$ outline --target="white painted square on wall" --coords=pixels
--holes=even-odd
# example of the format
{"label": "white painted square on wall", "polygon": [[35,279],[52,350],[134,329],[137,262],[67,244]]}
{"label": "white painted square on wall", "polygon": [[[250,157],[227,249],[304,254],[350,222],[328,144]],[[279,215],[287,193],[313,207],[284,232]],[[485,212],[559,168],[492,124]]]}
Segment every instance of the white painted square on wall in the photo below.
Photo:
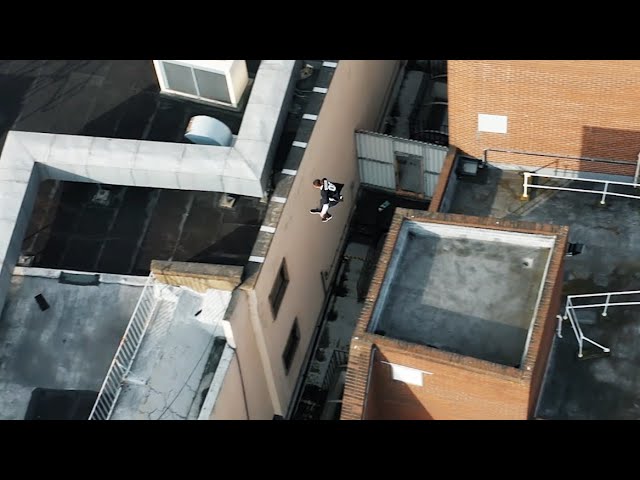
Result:
{"label": "white painted square on wall", "polygon": [[420,370],[395,364],[390,364],[392,368],[392,376],[394,380],[398,380],[405,383],[419,386],[423,386],[423,372]]}
{"label": "white painted square on wall", "polygon": [[485,132],[500,133],[507,134],[507,127],[508,117],[500,115],[478,114],[478,132]]}

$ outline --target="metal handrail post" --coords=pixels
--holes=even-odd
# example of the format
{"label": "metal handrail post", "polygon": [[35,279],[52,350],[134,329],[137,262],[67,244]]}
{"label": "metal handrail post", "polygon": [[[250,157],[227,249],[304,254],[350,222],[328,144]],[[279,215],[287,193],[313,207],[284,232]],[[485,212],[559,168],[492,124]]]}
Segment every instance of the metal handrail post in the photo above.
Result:
{"label": "metal handrail post", "polygon": [[570,312],[568,317],[573,331],[579,346],[579,352],[578,356],[582,358],[582,335],[581,331],[578,330],[577,326],[572,314]]}
{"label": "metal handrail post", "polygon": [[564,338],[562,336],[562,322],[563,318],[562,315],[556,315],[558,322],[557,332],[557,336],[560,338]]}
{"label": "metal handrail post", "polygon": [[605,186],[604,187],[602,199],[601,198],[600,204],[604,205],[605,203],[606,195],[608,190],[609,182],[605,182]]}
{"label": "metal handrail post", "polygon": [[565,308],[564,318],[565,320],[568,318],[569,314],[569,310],[572,305],[571,297],[567,297]]}
{"label": "metal handrail post", "polygon": [[611,295],[609,292],[606,297],[605,306],[602,316],[605,317],[607,316],[607,312]]}

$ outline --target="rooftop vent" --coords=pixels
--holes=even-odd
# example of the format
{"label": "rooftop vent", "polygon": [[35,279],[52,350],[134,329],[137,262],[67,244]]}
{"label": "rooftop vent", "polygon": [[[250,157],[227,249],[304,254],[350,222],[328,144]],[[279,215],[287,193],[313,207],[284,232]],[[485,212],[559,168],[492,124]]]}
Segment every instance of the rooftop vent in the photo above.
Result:
{"label": "rooftop vent", "polygon": [[247,66],[245,60],[154,60],[153,62],[162,92],[188,97],[206,102],[233,108],[238,108],[245,90],[249,82]]}
{"label": "rooftop vent", "polygon": [[35,259],[35,255],[30,255],[26,254],[28,255],[20,255],[17,262],[17,266],[24,267],[32,267]]}
{"label": "rooftop vent", "polygon": [[233,208],[237,198],[235,196],[227,194],[223,194],[220,200],[219,206],[226,208]]}
{"label": "rooftop vent", "polygon": [[222,122],[214,118],[207,116],[201,115],[192,117],[188,125],[184,137],[190,141],[196,144],[220,146],[231,146],[233,139],[232,131]]}
{"label": "rooftop vent", "polygon": [[111,199],[111,192],[110,190],[99,187],[97,191],[92,198],[92,203],[104,206],[109,206]]}

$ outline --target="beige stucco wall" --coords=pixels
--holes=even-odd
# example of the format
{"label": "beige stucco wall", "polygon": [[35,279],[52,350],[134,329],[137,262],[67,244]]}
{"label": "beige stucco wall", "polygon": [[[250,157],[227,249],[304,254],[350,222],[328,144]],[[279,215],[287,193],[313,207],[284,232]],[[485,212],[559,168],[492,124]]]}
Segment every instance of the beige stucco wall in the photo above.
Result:
{"label": "beige stucco wall", "polygon": [[[236,385],[237,381],[244,385],[249,419],[254,420],[272,420],[274,413],[265,375],[265,371],[256,341],[249,314],[249,308],[247,292],[240,290],[236,290],[231,308],[230,324],[236,346],[236,354],[227,374],[221,391],[217,400],[212,416],[228,412],[245,411],[243,392]],[[228,409],[224,406],[229,402],[236,402],[235,409]],[[222,410],[218,410],[218,403],[222,403]]]}
{"label": "beige stucco wall", "polygon": [[[320,272],[330,270],[343,238],[359,183],[354,131],[358,129],[375,129],[385,102],[386,96],[399,64],[397,60],[343,60],[339,63],[312,134],[255,287],[255,297],[260,328],[256,330],[263,357],[267,357],[265,376],[269,382],[275,413],[285,415],[304,358],[325,297]],[[327,223],[322,223],[319,216],[309,214],[308,209],[318,206],[319,192],[311,186],[313,179],[323,177],[345,184],[343,191],[345,202],[332,209],[333,219]],[[283,257],[286,259],[290,281],[277,317],[273,319],[269,302],[269,295]],[[285,375],[282,354],[295,317],[299,323],[301,339],[289,373]]]}
{"label": "beige stucco wall", "polygon": [[248,420],[247,413],[243,399],[243,387],[238,363],[237,359],[237,355],[235,355],[224,378],[223,384],[219,393],[214,407],[209,418],[211,420]]}

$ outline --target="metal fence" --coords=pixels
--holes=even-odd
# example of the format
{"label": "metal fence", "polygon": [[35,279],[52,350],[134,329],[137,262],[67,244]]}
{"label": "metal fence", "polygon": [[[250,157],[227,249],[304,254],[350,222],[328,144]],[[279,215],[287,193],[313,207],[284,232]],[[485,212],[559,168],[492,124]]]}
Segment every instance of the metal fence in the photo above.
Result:
{"label": "metal fence", "polygon": [[[618,185],[632,187],[638,187],[638,184],[634,183],[609,181],[566,176],[546,174],[540,174],[528,172],[524,172],[523,193],[523,198],[526,199],[529,195],[528,190],[532,188],[555,190],[560,190],[596,194],[601,195],[600,203],[604,206],[607,195],[629,198],[640,199],[640,195],[633,195],[620,193],[609,191],[609,185]],[[567,180],[579,182],[589,182],[597,184],[604,184],[603,190],[584,189],[558,186],[542,185],[532,184],[532,177],[540,177]]]}
{"label": "metal fence", "polygon": [[361,183],[389,190],[402,190],[397,183],[400,177],[397,162],[397,156],[409,156],[420,161],[420,171],[416,173],[421,176],[421,192],[416,192],[427,198],[431,198],[434,193],[435,187],[447,153],[448,147],[366,131],[356,131],[356,145]]}
{"label": "metal fence", "polygon": [[155,277],[150,274],[113,359],[88,420],[106,420],[110,418],[121,391],[123,383],[130,370],[150,321],[153,317],[159,301],[158,297],[155,291]]}
{"label": "metal fence", "polygon": [[340,350],[334,350],[325,374],[323,381],[322,388],[324,391],[328,391],[332,387],[335,382],[337,376],[342,368],[346,368],[348,360],[348,352]]}
{"label": "metal fence", "polygon": [[[583,345],[585,341],[601,349],[605,352],[610,352],[610,349],[590,339],[584,335],[574,310],[592,308],[599,308],[604,307],[600,316],[607,317],[609,307],[622,306],[631,306],[640,305],[640,301],[611,301],[613,297],[624,297],[630,295],[640,295],[640,291],[620,291],[618,292],[608,292],[591,294],[571,295],[567,297],[564,315],[558,315],[558,324],[557,333],[558,337],[562,338],[562,321],[568,319],[578,342],[579,348],[578,358],[583,356]],[[580,299],[601,300],[599,303],[575,304]]]}

